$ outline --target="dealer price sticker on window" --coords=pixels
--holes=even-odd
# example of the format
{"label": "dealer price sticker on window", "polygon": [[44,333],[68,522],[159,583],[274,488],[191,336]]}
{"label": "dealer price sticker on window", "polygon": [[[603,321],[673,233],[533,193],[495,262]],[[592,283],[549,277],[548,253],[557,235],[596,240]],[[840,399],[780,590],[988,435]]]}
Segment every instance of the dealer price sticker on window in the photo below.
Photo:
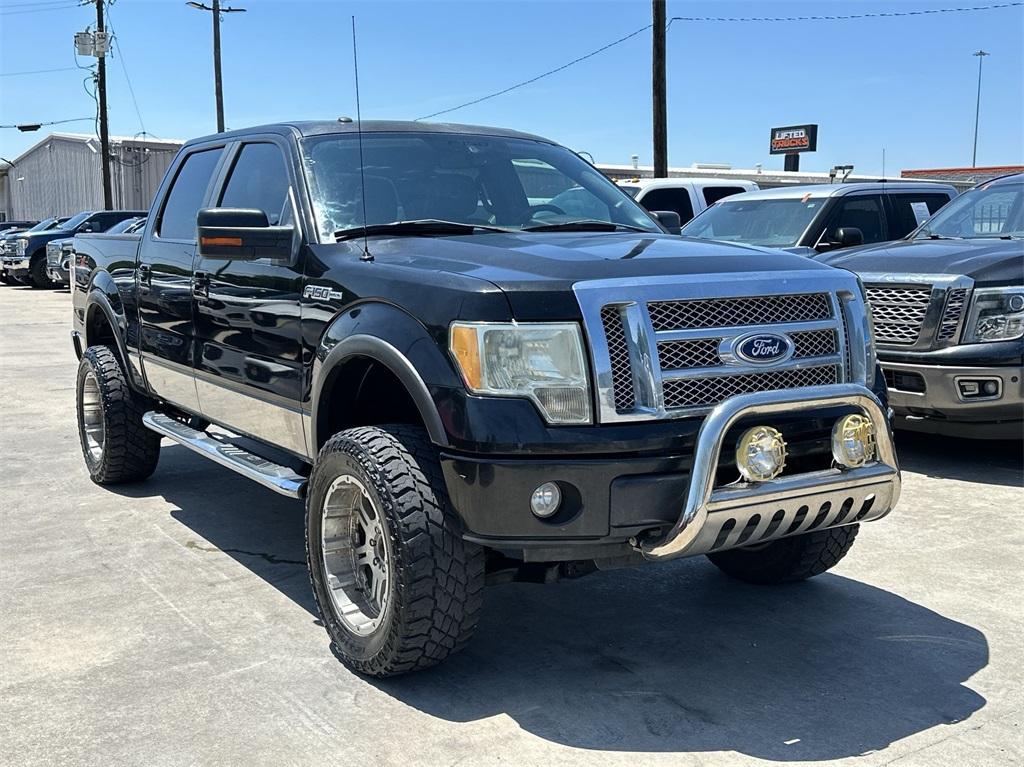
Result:
{"label": "dealer price sticker on window", "polygon": [[931,214],[926,203],[921,201],[916,202],[911,202],[911,206],[916,222],[917,226],[919,226],[925,222],[931,215]]}

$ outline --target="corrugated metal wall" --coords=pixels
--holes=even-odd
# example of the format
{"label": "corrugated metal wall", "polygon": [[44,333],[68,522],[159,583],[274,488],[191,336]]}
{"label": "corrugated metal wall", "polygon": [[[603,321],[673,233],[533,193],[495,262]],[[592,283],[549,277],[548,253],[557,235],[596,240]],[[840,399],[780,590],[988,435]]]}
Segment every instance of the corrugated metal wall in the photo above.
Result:
{"label": "corrugated metal wall", "polygon": [[[10,218],[40,219],[53,215],[73,215],[82,210],[103,209],[103,193],[98,139],[88,141],[55,136],[20,158],[9,174],[11,207]],[[113,205],[115,209],[148,209],[161,180],[177,150],[177,146],[142,141],[134,142],[112,142],[111,176],[113,188]]]}

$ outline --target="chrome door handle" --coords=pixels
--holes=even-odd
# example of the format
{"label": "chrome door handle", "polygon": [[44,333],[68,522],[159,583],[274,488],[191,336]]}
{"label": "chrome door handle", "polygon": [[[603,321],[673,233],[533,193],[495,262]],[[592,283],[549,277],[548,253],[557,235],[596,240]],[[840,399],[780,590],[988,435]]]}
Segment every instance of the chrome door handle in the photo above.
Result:
{"label": "chrome door handle", "polygon": [[195,271],[193,277],[192,289],[194,297],[206,299],[209,299],[209,274],[201,271]]}

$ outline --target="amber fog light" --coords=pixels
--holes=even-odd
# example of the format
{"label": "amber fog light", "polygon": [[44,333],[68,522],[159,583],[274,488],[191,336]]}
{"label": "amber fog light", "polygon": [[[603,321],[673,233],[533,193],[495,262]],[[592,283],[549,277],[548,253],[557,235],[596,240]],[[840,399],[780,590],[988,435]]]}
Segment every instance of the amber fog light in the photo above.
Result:
{"label": "amber fog light", "polygon": [[832,436],[832,453],[836,462],[848,468],[856,468],[864,465],[873,459],[876,451],[874,426],[870,419],[862,415],[854,414],[841,417],[833,427]]}
{"label": "amber fog light", "polygon": [[739,472],[747,481],[754,482],[770,480],[779,475],[784,467],[786,458],[786,445],[779,431],[769,426],[757,426],[744,432],[737,443],[736,461]]}

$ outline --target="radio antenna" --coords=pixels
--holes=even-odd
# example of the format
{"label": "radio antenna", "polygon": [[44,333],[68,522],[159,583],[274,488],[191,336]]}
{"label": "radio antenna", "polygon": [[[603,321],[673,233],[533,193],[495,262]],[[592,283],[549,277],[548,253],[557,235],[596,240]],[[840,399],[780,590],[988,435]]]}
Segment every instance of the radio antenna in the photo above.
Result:
{"label": "radio antenna", "polygon": [[368,249],[368,227],[366,208],[366,194],[361,121],[360,93],[359,88],[358,60],[356,40],[356,25],[355,16],[351,16],[352,30],[354,71],[355,83],[356,107],[357,116],[356,120],[359,157],[359,163],[363,228],[363,252],[360,258],[364,261],[373,261],[373,257]]}

